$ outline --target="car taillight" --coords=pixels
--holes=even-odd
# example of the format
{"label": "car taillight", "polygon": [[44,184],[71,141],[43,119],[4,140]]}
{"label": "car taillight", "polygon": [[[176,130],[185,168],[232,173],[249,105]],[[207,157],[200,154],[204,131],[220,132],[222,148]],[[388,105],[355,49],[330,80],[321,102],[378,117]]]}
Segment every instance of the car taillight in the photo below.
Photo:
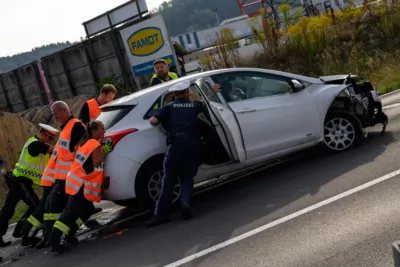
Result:
{"label": "car taillight", "polygon": [[110,142],[113,147],[115,147],[115,146],[122,138],[131,133],[138,131],[138,129],[132,128],[133,129],[129,129],[122,131],[110,134],[104,136],[104,141]]}

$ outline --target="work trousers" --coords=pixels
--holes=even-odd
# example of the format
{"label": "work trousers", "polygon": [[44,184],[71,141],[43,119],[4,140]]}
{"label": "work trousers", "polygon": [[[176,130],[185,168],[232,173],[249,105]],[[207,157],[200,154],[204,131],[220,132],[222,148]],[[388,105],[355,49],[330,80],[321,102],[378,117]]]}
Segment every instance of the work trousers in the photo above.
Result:
{"label": "work trousers", "polygon": [[181,197],[180,201],[182,206],[184,203],[191,204],[193,189],[193,179],[196,175],[200,164],[201,154],[201,145],[200,140],[192,137],[188,134],[181,133],[183,134],[177,134],[172,143],[168,148],[164,160],[164,174],[162,180],[162,188],[160,197],[157,202],[154,215],[157,220],[163,220],[168,217],[173,196],[173,192],[175,184],[179,176],[181,183]]}
{"label": "work trousers", "polygon": [[45,211],[44,216],[43,233],[43,237],[46,241],[50,237],[51,231],[54,224],[59,218],[67,205],[69,196],[66,194],[65,189],[66,182],[63,180],[57,179],[55,182],[51,192],[46,203]]}
{"label": "work trousers", "polygon": [[0,236],[2,237],[7,233],[9,220],[13,217],[17,205],[21,200],[25,202],[29,207],[17,223],[14,231],[13,236],[20,237],[22,228],[26,219],[34,212],[39,203],[39,198],[32,186],[33,182],[29,179],[24,177],[15,177],[11,174],[5,176],[7,185],[9,189],[3,206],[0,212]]}
{"label": "work trousers", "polygon": [[44,215],[45,211],[46,203],[50,194],[52,190],[53,186],[44,186],[42,196],[39,203],[37,208],[34,212],[25,222],[22,229],[22,234],[24,238],[32,237],[33,236],[43,227]]}
{"label": "work trousers", "polygon": [[[93,211],[93,202],[87,200],[84,195],[84,186],[82,186],[76,195],[70,196],[66,207],[64,211],[60,217],[55,223],[51,235],[51,243],[53,247],[57,247],[61,245],[65,245],[70,239],[74,237],[76,232],[87,219],[89,218]],[[83,218],[83,220],[80,219]]]}

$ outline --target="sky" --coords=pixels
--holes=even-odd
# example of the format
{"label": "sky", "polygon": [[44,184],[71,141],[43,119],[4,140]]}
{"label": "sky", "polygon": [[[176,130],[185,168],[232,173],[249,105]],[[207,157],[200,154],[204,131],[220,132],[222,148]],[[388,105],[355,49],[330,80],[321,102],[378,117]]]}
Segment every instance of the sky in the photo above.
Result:
{"label": "sky", "polygon": [[[79,41],[81,37],[85,37],[85,32],[82,23],[128,1],[129,0],[70,0],[66,1],[54,0],[0,0],[0,8],[1,12],[0,21],[0,57],[13,55],[18,53],[30,51],[32,48],[51,43],[70,41],[70,42]],[[159,6],[165,0],[146,0],[149,10]]]}

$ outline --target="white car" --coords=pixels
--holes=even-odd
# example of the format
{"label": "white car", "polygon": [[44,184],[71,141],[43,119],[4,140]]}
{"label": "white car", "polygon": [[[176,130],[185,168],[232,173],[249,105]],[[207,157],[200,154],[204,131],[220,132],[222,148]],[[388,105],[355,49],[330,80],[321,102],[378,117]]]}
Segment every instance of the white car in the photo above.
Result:
{"label": "white car", "polygon": [[[149,123],[149,119],[160,106],[170,101],[168,90],[172,85],[185,79],[192,83],[191,92],[207,104],[212,122],[200,117],[199,121],[203,130],[203,163],[194,179],[196,184],[222,176],[226,177],[247,169],[262,166],[269,162],[322,143],[330,151],[344,151],[360,143],[364,136],[364,128],[380,123],[387,124],[387,117],[382,111],[379,97],[375,92],[373,98],[368,90],[376,91],[368,81],[362,81],[361,77],[348,75],[313,78],[273,70],[246,68],[234,68],[198,73],[152,87],[121,98],[101,107],[102,112],[97,119],[105,123],[106,131],[105,141],[112,144],[113,150],[106,158],[104,166],[105,172],[105,199],[124,206],[132,205],[138,201],[152,208],[160,193],[164,154],[167,148],[165,132],[162,126],[152,127]],[[222,86],[222,92],[214,93],[211,88],[216,82]],[[179,180],[175,189],[175,202],[180,196]]]}

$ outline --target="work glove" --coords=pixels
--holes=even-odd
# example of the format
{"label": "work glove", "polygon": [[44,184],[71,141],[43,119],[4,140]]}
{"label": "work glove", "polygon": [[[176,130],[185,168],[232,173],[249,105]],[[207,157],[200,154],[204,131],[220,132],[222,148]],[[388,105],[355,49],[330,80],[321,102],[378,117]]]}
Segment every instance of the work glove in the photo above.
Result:
{"label": "work glove", "polygon": [[109,142],[107,142],[103,144],[102,147],[102,151],[104,156],[107,156],[112,150],[113,149],[111,143]]}

